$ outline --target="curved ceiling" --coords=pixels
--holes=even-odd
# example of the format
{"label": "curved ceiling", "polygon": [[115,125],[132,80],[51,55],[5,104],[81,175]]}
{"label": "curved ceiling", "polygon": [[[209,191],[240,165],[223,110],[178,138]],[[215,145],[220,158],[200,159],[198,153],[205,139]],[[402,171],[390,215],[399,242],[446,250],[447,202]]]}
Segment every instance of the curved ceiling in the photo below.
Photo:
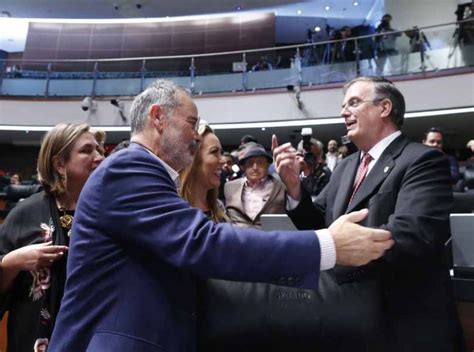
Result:
{"label": "curved ceiling", "polygon": [[277,11],[279,15],[291,15],[335,17],[352,17],[365,18],[375,5],[381,2],[376,0],[200,0],[181,0],[167,1],[145,0],[60,0],[1,0],[0,5],[0,17],[27,18],[60,18],[93,19],[134,18],[168,17],[213,14],[255,10]]}

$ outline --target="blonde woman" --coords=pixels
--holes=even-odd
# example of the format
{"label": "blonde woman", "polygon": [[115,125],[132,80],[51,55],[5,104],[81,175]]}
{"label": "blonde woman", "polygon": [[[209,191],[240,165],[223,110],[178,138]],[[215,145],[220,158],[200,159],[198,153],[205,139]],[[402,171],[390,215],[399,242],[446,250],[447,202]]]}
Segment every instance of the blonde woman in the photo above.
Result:
{"label": "blonde woman", "polygon": [[61,123],[48,132],[44,137],[40,151],[37,166],[44,191],[33,195],[18,204],[10,213],[0,229],[1,286],[0,302],[3,312],[9,310],[8,327],[8,351],[46,351],[63,294],[66,275],[66,259],[75,207],[84,184],[91,173],[103,159],[98,143],[86,124],[77,124]]}

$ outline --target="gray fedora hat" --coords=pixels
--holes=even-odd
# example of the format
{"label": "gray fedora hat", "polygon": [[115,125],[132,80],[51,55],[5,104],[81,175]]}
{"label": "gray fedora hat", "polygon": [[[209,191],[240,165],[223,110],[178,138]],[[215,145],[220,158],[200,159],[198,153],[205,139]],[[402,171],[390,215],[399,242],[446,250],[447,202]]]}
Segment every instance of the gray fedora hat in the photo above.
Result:
{"label": "gray fedora hat", "polygon": [[248,159],[252,157],[259,156],[263,156],[267,158],[270,164],[271,162],[272,164],[273,160],[272,155],[268,153],[265,149],[261,144],[253,143],[247,143],[249,144],[245,146],[244,152],[242,156],[239,161],[239,164],[242,165]]}

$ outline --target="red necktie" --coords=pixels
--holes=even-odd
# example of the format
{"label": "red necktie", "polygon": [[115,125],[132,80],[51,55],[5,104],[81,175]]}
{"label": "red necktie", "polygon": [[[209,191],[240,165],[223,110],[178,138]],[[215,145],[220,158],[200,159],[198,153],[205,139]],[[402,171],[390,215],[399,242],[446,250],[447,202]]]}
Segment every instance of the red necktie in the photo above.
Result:
{"label": "red necktie", "polygon": [[358,190],[359,189],[367,174],[369,164],[373,159],[370,154],[366,153],[365,153],[360,163],[356,176],[353,187],[353,191],[349,202],[350,203]]}

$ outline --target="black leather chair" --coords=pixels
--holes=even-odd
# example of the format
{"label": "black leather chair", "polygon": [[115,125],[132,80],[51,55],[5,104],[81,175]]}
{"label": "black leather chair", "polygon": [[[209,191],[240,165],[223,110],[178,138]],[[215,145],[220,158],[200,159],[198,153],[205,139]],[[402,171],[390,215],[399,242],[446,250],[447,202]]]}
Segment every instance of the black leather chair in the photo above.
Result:
{"label": "black leather chair", "polygon": [[6,194],[7,209],[10,210],[22,199],[28,198],[30,196],[42,190],[42,185],[8,185],[4,190],[5,196]]}
{"label": "black leather chair", "polygon": [[461,192],[455,192],[453,193],[454,201],[453,209],[452,213],[470,213],[474,212],[474,189],[473,187],[473,191]]}
{"label": "black leather chair", "polygon": [[464,187],[467,192],[474,192],[474,165],[472,168],[468,167],[466,167],[466,169],[464,173]]}

